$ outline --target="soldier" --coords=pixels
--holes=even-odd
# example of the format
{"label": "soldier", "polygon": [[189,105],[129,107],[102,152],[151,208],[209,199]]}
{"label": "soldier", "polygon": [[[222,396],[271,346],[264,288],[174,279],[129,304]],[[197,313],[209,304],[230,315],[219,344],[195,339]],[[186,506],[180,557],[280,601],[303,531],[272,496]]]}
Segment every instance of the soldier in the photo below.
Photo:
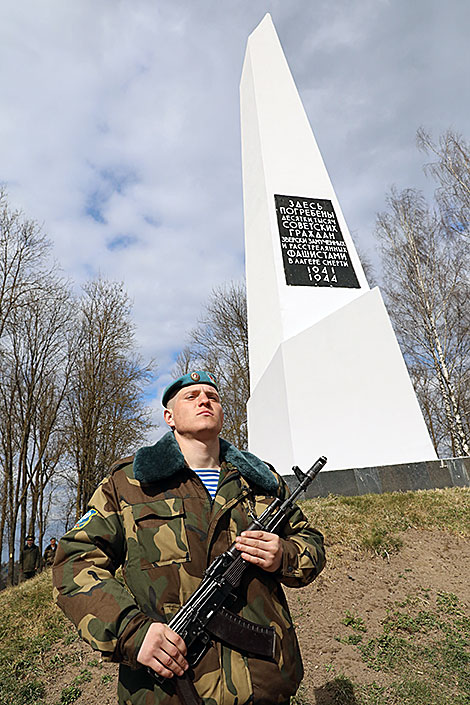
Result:
{"label": "soldier", "polygon": [[[280,475],[251,453],[239,450],[219,437],[224,417],[215,380],[211,373],[199,371],[184,375],[168,386],[163,395],[164,417],[170,429],[154,446],[141,448],[134,457],[121,461],[95,491],[87,512],[60,541],[53,570],[55,600],[77,626],[81,636],[108,660],[120,662],[118,696],[120,705],[182,705],[172,687],[156,685],[147,668],[171,681],[188,670],[185,641],[165,624],[197,588],[207,565],[235,541],[245,560],[257,567],[250,579],[242,582],[240,596],[230,610],[262,626],[274,626],[277,636],[275,658],[259,658],[217,640],[190,673],[196,690],[184,702],[216,705],[287,705],[302,679],[303,671],[297,640],[282,586],[301,587],[315,579],[325,563],[322,535],[311,527],[298,507],[290,518],[282,538],[262,531],[244,532],[250,522],[250,509],[260,514],[275,496],[285,497],[288,491]],[[115,578],[115,571],[121,566],[127,589]]]}
{"label": "soldier", "polygon": [[43,562],[45,567],[49,567],[53,565],[54,560],[56,553],[57,548],[56,537],[50,537],[50,544],[46,548],[43,555]]}
{"label": "soldier", "polygon": [[20,554],[20,566],[24,580],[34,577],[40,566],[40,554],[38,546],[34,544],[34,536],[28,535],[26,538],[26,544]]}

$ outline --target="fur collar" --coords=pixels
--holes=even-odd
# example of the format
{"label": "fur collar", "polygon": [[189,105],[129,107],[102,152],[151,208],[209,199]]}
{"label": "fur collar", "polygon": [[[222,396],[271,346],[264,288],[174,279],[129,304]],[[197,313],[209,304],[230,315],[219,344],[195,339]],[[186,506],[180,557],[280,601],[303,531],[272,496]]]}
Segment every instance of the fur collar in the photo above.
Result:
{"label": "fur collar", "polygon": [[[140,448],[137,452],[134,459],[134,477],[144,484],[149,484],[171,476],[186,467],[185,461],[177,442],[171,430],[165,434],[155,445]],[[268,492],[274,492],[278,486],[277,479],[268,466],[254,455],[246,451],[241,451],[227,441],[220,439],[220,452],[221,460],[233,465],[247,481],[256,484]]]}

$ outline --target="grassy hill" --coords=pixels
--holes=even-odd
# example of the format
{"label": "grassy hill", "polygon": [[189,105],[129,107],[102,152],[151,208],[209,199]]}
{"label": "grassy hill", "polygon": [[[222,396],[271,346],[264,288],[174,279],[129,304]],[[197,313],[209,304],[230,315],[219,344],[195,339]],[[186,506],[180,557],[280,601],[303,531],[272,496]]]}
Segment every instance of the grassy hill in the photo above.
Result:
{"label": "grassy hill", "polygon": [[[305,679],[292,705],[470,705],[470,489],[454,489],[308,500],[302,504],[314,524],[324,533],[328,552],[328,566],[315,583],[301,590],[288,590],[288,597],[297,628],[305,665]],[[52,603],[50,570],[25,583],[0,593],[0,705],[107,705],[115,702],[115,664],[102,664],[100,657],[76,638],[75,630]]]}

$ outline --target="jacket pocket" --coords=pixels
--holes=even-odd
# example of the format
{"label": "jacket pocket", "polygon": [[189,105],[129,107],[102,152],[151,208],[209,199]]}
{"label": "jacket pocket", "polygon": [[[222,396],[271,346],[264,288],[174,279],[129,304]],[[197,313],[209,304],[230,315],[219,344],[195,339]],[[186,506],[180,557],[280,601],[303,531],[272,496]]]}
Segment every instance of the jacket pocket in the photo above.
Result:
{"label": "jacket pocket", "polygon": [[148,568],[190,561],[190,554],[184,519],[184,507],[182,498],[173,498],[133,505],[132,510],[136,528],[137,539],[142,559],[141,568]]}

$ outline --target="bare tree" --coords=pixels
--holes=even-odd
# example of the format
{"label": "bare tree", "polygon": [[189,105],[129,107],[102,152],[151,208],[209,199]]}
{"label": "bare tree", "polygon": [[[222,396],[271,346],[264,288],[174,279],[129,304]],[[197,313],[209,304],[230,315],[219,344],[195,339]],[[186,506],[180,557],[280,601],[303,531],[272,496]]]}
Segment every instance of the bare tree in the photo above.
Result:
{"label": "bare tree", "polygon": [[371,259],[368,253],[355,241],[355,246],[369,287],[373,288],[373,287],[377,286],[377,279],[375,269]]}
{"label": "bare tree", "polygon": [[75,492],[75,515],[79,516],[85,508],[95,488],[108,471],[113,461],[125,455],[144,439],[151,426],[149,414],[143,403],[143,388],[149,377],[152,368],[151,364],[144,366],[135,351],[134,331],[130,319],[130,303],[121,285],[99,279],[84,285],[84,293],[79,305],[79,324],[76,338],[73,343],[74,363],[71,386],[67,394],[68,420],[68,450],[69,464],[72,470],[67,476]]}
{"label": "bare tree", "polygon": [[[433,141],[429,133],[420,127],[417,134],[418,147],[434,160],[425,165],[425,171],[437,181],[438,187],[435,194],[445,232],[454,235],[460,240],[463,262],[467,272],[467,281],[470,280],[470,144],[459,134],[452,130],[448,130],[440,136],[437,142]],[[462,421],[467,438],[470,437],[470,379],[462,367],[459,376],[459,393],[462,412]],[[461,291],[461,321],[468,320],[469,303],[467,290]],[[462,332],[468,339],[470,331],[462,326]]]}
{"label": "bare tree", "polygon": [[67,360],[66,343],[67,329],[70,324],[70,297],[66,284],[49,276],[48,281],[40,281],[40,286],[30,293],[29,299],[25,296],[23,306],[12,309],[4,330],[5,334],[1,370],[0,421],[2,428],[2,447],[0,453],[3,463],[9,522],[9,546],[10,562],[9,575],[12,575],[18,515],[20,517],[20,543],[23,544],[26,533],[34,534],[38,523],[43,528],[45,517],[40,514],[44,506],[44,496],[58,462],[57,458],[52,462],[51,439],[59,434],[58,421],[67,382]]}
{"label": "bare tree", "polygon": [[247,322],[246,293],[244,283],[231,283],[215,288],[212,292],[197,326],[189,335],[189,343],[178,356],[175,367],[175,377],[184,374],[192,369],[205,369],[213,372],[216,377],[224,407],[225,418],[223,433],[225,438],[241,448],[247,448],[246,406],[249,396],[248,330]]}
{"label": "bare tree", "polygon": [[48,362],[53,365],[51,329],[47,327],[46,320],[54,306],[50,291],[58,282],[54,267],[49,260],[50,244],[36,222],[28,219],[19,211],[10,208],[6,191],[0,188],[0,473],[3,492],[0,508],[0,544],[3,545],[4,534],[7,528],[10,558],[9,579],[13,579],[13,564],[18,517],[21,513],[21,536],[26,532],[26,526],[35,527],[30,513],[28,517],[28,492],[33,486],[32,463],[38,460],[40,468],[47,441],[43,433],[43,442],[38,447],[35,432],[42,386],[50,370]]}
{"label": "bare tree", "polygon": [[45,277],[37,274],[44,275],[47,269],[47,259],[50,249],[50,243],[45,236],[36,222],[28,219],[18,210],[13,211],[9,206],[7,194],[4,189],[0,189],[0,339],[2,338],[6,324],[12,311],[25,304],[30,297],[33,291],[37,291]]}
{"label": "bare tree", "polygon": [[64,404],[65,396],[69,383],[73,362],[68,349],[71,331],[75,322],[73,302],[67,286],[61,282],[49,279],[49,284],[45,289],[39,306],[36,300],[30,308],[28,325],[33,326],[34,334],[31,338],[31,342],[36,341],[34,352],[37,358],[38,374],[38,381],[34,396],[35,400],[31,426],[31,438],[28,451],[28,476],[30,480],[30,493],[28,533],[36,533],[41,548],[51,497],[51,484],[54,480],[65,445],[65,431],[61,416],[65,413]]}
{"label": "bare tree", "polygon": [[377,232],[381,243],[384,277],[384,288],[389,309],[408,367],[415,376],[415,383],[436,449],[468,456],[470,441],[468,430],[468,411],[465,406],[465,390],[468,386],[470,363],[470,340],[468,260],[467,249],[463,239],[454,232],[446,229],[439,214],[431,209],[420,192],[410,189],[399,192],[393,189],[388,198],[389,211],[378,215]]}
{"label": "bare tree", "polygon": [[425,171],[433,177],[439,184],[436,194],[436,199],[438,203],[443,221],[446,228],[465,238],[470,246],[470,145],[457,133],[448,129],[439,139],[437,143],[433,141],[429,133],[422,128],[417,131],[417,144],[421,150],[436,160],[426,165]]}
{"label": "bare tree", "polygon": [[142,390],[151,370],[151,365],[143,366],[135,350],[128,297],[120,286],[100,280],[88,284],[80,301],[73,301],[67,284],[60,280],[55,267],[48,259],[50,244],[35,222],[25,219],[21,212],[10,210],[5,192],[0,190],[0,482],[2,491],[0,506],[0,545],[7,534],[9,554],[9,582],[13,581],[16,541],[23,543],[26,533],[35,533],[41,544],[55,490],[63,480],[67,459],[73,471],[65,474],[74,488],[73,511],[75,516],[83,510],[94,488],[108,470],[112,460],[126,453],[142,440],[151,425],[142,397]]}

